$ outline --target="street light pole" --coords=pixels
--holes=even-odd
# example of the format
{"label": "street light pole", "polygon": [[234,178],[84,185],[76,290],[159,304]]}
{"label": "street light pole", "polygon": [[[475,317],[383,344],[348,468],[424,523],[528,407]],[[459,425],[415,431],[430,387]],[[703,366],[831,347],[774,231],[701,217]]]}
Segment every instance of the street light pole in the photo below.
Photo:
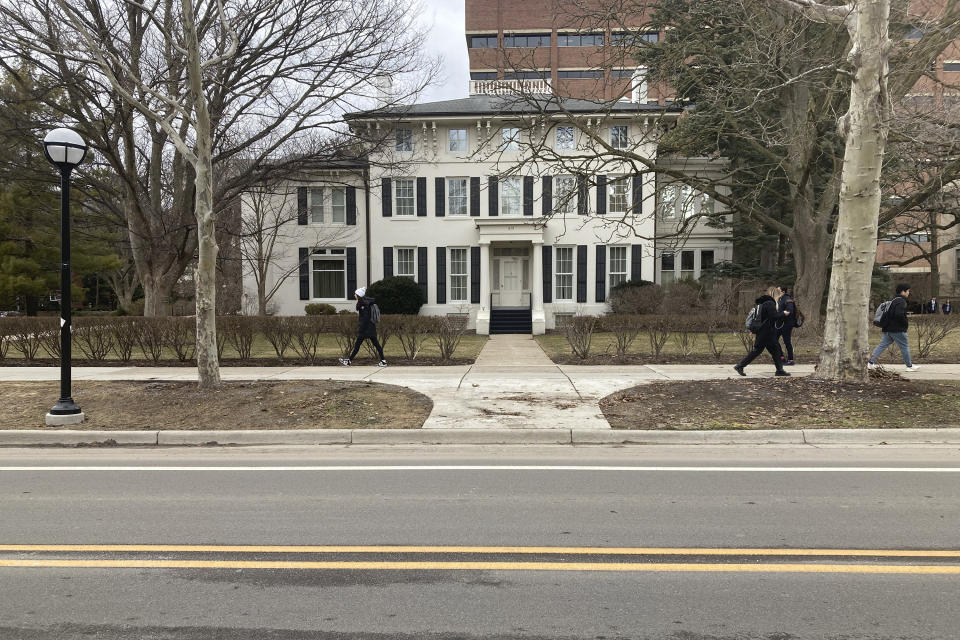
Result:
{"label": "street light pole", "polygon": [[51,426],[58,426],[82,423],[85,417],[79,406],[73,401],[71,388],[72,380],[71,370],[72,350],[71,330],[72,316],[70,250],[70,178],[72,171],[85,157],[87,148],[80,136],[70,129],[61,128],[51,131],[44,139],[44,149],[47,159],[59,169],[61,177],[61,294],[60,298],[61,314],[60,330],[61,356],[60,394],[57,404],[46,415],[46,425]]}

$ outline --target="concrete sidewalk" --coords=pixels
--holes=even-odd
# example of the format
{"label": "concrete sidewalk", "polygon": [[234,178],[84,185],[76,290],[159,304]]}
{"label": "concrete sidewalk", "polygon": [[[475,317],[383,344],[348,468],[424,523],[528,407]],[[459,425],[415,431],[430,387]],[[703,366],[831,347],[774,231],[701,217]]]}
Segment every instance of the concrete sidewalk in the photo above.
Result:
{"label": "concrete sidewalk", "polygon": [[[372,366],[331,367],[226,367],[221,370],[222,380],[289,380],[306,379],[365,380],[407,387],[429,396],[435,405],[423,429],[499,430],[512,429],[610,430],[599,408],[599,400],[614,392],[640,384],[670,380],[707,380],[737,377],[730,364],[598,366],[557,365],[550,361],[533,337],[520,335],[495,335],[490,338],[473,365],[376,368]],[[78,367],[73,369],[73,380],[196,380],[196,369],[191,367]],[[0,381],[54,381],[59,379],[59,367],[2,367],[0,371]],[[922,365],[919,372],[905,375],[922,380],[960,380],[960,364]],[[774,372],[772,364],[758,363],[747,368],[748,377],[771,377]],[[814,370],[811,364],[788,368],[793,375],[808,375]],[[903,365],[893,365],[890,370],[902,372]]]}

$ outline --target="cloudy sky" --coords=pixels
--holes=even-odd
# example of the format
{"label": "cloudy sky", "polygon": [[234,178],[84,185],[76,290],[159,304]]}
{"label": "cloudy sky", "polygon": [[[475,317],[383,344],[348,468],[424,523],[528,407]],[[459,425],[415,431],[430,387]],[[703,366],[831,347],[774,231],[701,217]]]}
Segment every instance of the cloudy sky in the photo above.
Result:
{"label": "cloudy sky", "polygon": [[422,20],[426,28],[430,29],[426,48],[432,53],[441,55],[443,60],[443,70],[441,75],[432,86],[428,87],[419,101],[426,102],[467,97],[469,72],[464,32],[464,0],[421,0],[423,8]]}

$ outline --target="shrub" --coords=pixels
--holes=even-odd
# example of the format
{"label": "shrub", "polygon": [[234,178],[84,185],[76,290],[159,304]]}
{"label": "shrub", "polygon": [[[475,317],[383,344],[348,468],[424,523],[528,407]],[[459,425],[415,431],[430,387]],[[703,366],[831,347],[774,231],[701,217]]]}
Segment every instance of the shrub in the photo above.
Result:
{"label": "shrub", "polygon": [[642,318],[642,328],[647,334],[653,357],[659,358],[663,348],[666,342],[669,337],[673,327],[674,316],[654,315],[649,315]]}
{"label": "shrub", "polygon": [[373,283],[367,288],[367,295],[375,299],[380,309],[382,314],[416,315],[425,301],[421,286],[408,277],[391,276]]}
{"label": "shrub", "polygon": [[0,360],[3,360],[7,355],[9,347],[12,342],[10,338],[10,326],[5,318],[0,318]]}
{"label": "shrub", "polygon": [[310,303],[305,306],[305,313],[308,315],[335,315],[337,312],[334,306],[326,303]]}
{"label": "shrub", "polygon": [[406,357],[412,360],[417,357],[431,334],[435,332],[435,318],[409,315],[396,317],[396,333]]}
{"label": "shrub", "polygon": [[951,333],[960,326],[960,315],[923,315],[912,318],[910,325],[913,329],[917,337],[917,359],[923,359],[929,355],[936,344],[943,340]]}
{"label": "shrub", "polygon": [[177,358],[181,362],[185,362],[193,359],[195,355],[196,339],[196,325],[195,316],[171,317],[167,337],[167,342],[169,346],[174,352]]}
{"label": "shrub", "polygon": [[22,317],[6,318],[5,321],[9,328],[9,339],[14,350],[18,351],[27,361],[35,360],[46,333],[55,330],[58,322],[53,318]]}
{"label": "shrub", "polygon": [[664,292],[661,286],[645,281],[636,281],[628,280],[612,288],[609,297],[609,303],[613,314],[622,314],[635,315],[657,313],[664,299]]}
{"label": "shrub", "polygon": [[688,356],[692,354],[696,346],[698,339],[698,334],[705,329],[704,323],[698,317],[686,315],[673,316],[673,335],[674,341],[683,356]]}
{"label": "shrub", "polygon": [[564,334],[573,353],[578,357],[585,360],[589,355],[592,338],[592,336],[598,324],[599,318],[595,316],[572,316],[561,319],[560,328]]}
{"label": "shrub", "polygon": [[251,356],[252,347],[258,318],[249,316],[234,316],[221,316],[217,318],[217,326],[218,334],[223,333],[226,341],[236,350],[238,357],[243,360],[248,360]]}
{"label": "shrub", "polygon": [[155,364],[160,360],[166,341],[166,336],[169,326],[169,318],[165,317],[146,317],[142,318],[136,318],[135,322],[137,327],[137,341],[145,358],[150,358]]}
{"label": "shrub", "polygon": [[669,284],[664,289],[664,299],[660,306],[660,312],[669,314],[686,315],[689,310],[702,306],[704,295],[704,288],[697,282],[686,278]]}
{"label": "shrub", "polygon": [[39,336],[42,348],[49,358],[56,359],[60,359],[61,353],[61,337],[59,328],[49,327],[45,327],[40,331]]}
{"label": "shrub", "polygon": [[113,348],[115,340],[115,333],[112,326],[115,322],[102,318],[82,318],[74,322],[76,329],[73,333],[73,338],[81,353],[90,360],[103,361]]}
{"label": "shrub", "polygon": [[438,318],[435,324],[436,332],[435,338],[438,348],[440,357],[442,361],[447,361],[451,359],[457,348],[467,328],[469,316],[454,315],[456,316],[447,316]]}
{"label": "shrub", "polygon": [[272,345],[278,358],[283,360],[286,350],[293,339],[291,318],[283,316],[269,316],[260,318],[263,333],[268,342]]}
{"label": "shrub", "polygon": [[341,357],[348,357],[352,351],[357,336],[358,326],[358,322],[356,314],[338,314],[336,318],[331,318],[328,326],[328,330],[333,333],[336,338],[341,353]]}
{"label": "shrub", "polygon": [[625,355],[641,330],[641,321],[640,316],[623,314],[613,314],[602,317],[601,324],[602,329],[613,334],[616,342],[616,354],[621,357]]}
{"label": "shrub", "polygon": [[139,330],[137,322],[140,318],[130,317],[121,317],[111,325],[114,333],[114,351],[123,363],[131,361],[133,348],[138,344],[138,336]]}
{"label": "shrub", "polygon": [[327,318],[321,316],[305,316],[301,317],[291,318],[292,347],[299,358],[313,364],[316,360],[320,336],[328,326]]}

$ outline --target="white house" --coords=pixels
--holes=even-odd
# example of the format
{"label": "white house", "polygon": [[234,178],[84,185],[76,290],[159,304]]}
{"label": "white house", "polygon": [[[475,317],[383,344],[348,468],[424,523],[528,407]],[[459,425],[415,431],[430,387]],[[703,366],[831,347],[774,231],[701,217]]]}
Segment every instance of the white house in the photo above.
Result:
{"label": "white house", "polygon": [[[469,326],[482,334],[494,332],[530,332],[537,334],[554,327],[560,315],[605,313],[611,287],[629,279],[659,280],[655,176],[603,153],[603,148],[632,149],[645,157],[655,157],[659,134],[679,113],[679,108],[620,101],[612,108],[581,100],[554,98],[541,104],[493,95],[476,95],[469,98],[351,114],[346,119],[355,134],[389,140],[371,151],[365,165],[317,170],[289,187],[297,193],[297,215],[287,223],[281,250],[276,251],[272,280],[291,274],[278,286],[270,307],[275,314],[297,315],[311,302],[329,303],[339,309],[352,308],[353,289],[390,275],[410,277],[422,286],[425,301],[421,314],[469,314]],[[716,245],[713,260],[725,260],[729,237],[708,240]],[[250,277],[245,277],[246,296],[257,295]],[[700,266],[708,247],[697,247]]]}

